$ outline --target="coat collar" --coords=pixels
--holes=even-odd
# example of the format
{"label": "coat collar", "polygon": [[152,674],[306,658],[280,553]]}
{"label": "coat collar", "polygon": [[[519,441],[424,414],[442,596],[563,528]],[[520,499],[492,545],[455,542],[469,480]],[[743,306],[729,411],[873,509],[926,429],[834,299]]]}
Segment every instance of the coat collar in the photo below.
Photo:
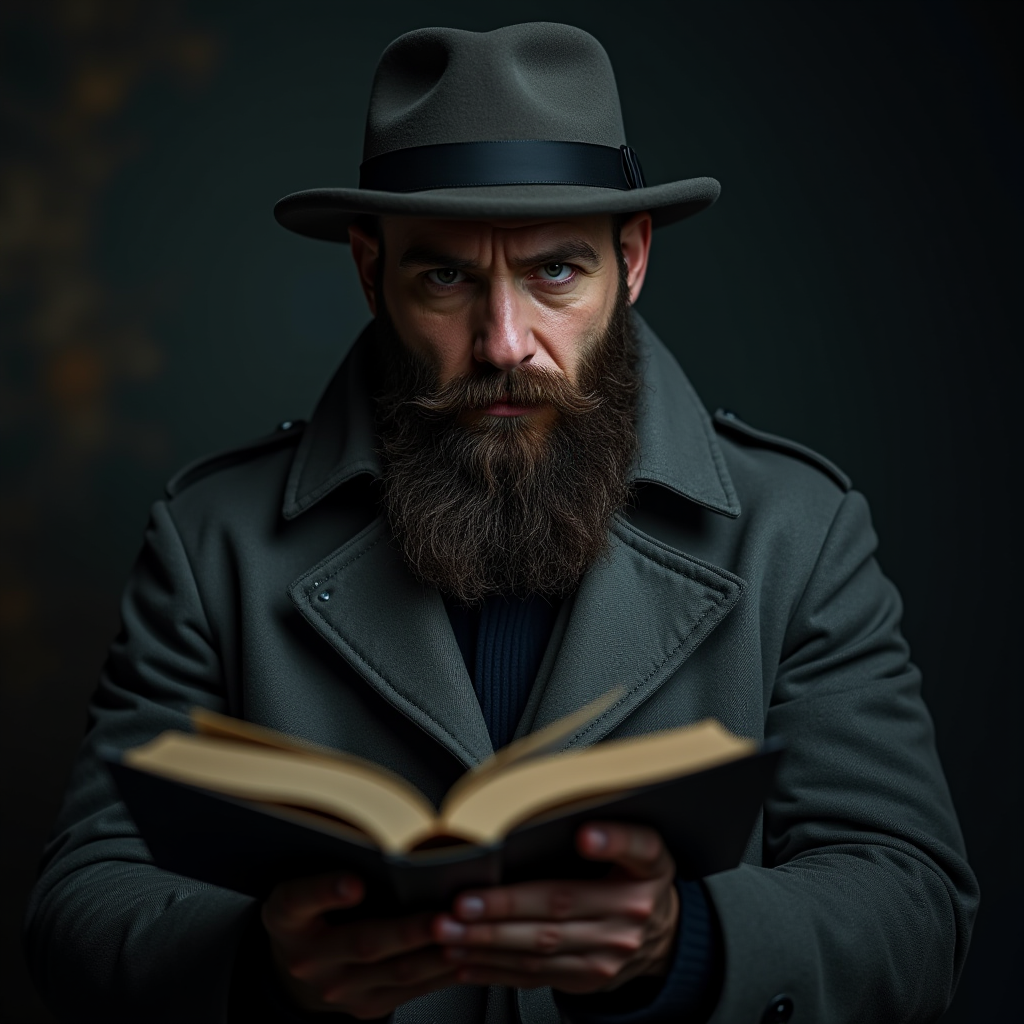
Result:
{"label": "coat collar", "polygon": [[286,486],[282,511],[285,519],[293,519],[344,483],[362,474],[377,478],[381,476],[381,464],[375,449],[372,397],[370,393],[370,358],[374,341],[372,321],[361,333],[320,399],[295,453]]}
{"label": "coat collar", "polygon": [[[637,324],[645,385],[638,418],[640,452],[634,474],[635,483],[654,484],[709,509],[733,518],[740,514],[740,506],[708,414],[673,356],[639,315],[634,313]],[[369,359],[374,341],[373,323],[365,328],[321,398],[297,448],[285,490],[283,516],[292,520],[346,481],[363,474],[379,478],[381,467],[374,443],[372,399],[369,392]]]}

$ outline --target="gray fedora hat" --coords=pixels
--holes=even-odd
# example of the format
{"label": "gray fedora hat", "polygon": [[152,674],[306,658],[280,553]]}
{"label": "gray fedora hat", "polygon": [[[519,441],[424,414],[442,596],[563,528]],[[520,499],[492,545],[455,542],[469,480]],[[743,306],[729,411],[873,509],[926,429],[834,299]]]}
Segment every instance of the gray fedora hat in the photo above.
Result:
{"label": "gray fedora hat", "polygon": [[650,210],[655,226],[671,223],[711,206],[720,192],[719,182],[706,176],[646,186],[638,157],[626,142],[616,82],[607,53],[593,36],[573,26],[538,22],[514,25],[483,33],[447,28],[425,28],[402,35],[387,47],[378,64],[370,96],[359,188],[319,188],[291,194],[276,203],[274,215],[282,226],[309,237],[346,242],[348,226],[361,215],[392,215],[479,219],[618,214]]}

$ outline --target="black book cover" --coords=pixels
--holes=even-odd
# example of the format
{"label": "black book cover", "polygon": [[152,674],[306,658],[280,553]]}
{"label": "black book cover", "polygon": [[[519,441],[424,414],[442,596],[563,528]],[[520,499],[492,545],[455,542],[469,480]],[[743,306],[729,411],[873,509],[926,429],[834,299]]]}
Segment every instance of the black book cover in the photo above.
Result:
{"label": "black book cover", "polygon": [[502,842],[489,848],[464,843],[400,855],[385,854],[368,840],[342,838],[325,823],[322,827],[305,814],[230,797],[180,783],[124,765],[118,752],[103,755],[126,804],[158,867],[262,899],[278,881],[344,868],[364,878],[367,894],[358,915],[445,908],[456,893],[467,888],[545,878],[600,877],[608,866],[582,858],[575,850],[575,833],[584,822],[599,819],[647,824],[659,831],[676,862],[680,878],[697,878],[737,866],[770,786],[781,750],[767,745],[748,757],[635,790],[592,799],[535,818],[513,829]]}

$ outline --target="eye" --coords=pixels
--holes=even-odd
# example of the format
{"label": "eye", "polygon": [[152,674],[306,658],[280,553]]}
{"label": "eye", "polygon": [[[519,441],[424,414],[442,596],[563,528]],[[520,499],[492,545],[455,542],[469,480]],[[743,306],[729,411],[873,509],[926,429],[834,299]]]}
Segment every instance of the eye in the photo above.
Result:
{"label": "eye", "polygon": [[440,268],[428,272],[427,279],[433,283],[445,287],[450,287],[459,283],[466,279],[463,272],[453,268]]}
{"label": "eye", "polygon": [[539,268],[538,273],[543,280],[550,282],[560,283],[570,280],[573,275],[574,268],[571,265],[562,263],[550,263]]}

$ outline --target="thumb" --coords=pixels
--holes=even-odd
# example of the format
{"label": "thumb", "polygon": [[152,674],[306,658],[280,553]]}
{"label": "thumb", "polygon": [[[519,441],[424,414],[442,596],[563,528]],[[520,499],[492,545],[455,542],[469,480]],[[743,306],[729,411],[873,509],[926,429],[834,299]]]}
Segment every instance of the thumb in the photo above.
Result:
{"label": "thumb", "polygon": [[364,896],[364,887],[362,881],[352,874],[333,872],[317,876],[286,881],[275,887],[263,905],[262,914],[264,922],[268,929],[281,932],[298,931],[306,927],[327,911],[349,908],[361,902]]}
{"label": "thumb", "polygon": [[591,822],[581,828],[577,835],[577,848],[581,854],[591,860],[604,861],[618,865],[630,876],[637,879],[652,879],[667,874],[674,874],[675,865],[658,832],[645,826],[603,822]]}

